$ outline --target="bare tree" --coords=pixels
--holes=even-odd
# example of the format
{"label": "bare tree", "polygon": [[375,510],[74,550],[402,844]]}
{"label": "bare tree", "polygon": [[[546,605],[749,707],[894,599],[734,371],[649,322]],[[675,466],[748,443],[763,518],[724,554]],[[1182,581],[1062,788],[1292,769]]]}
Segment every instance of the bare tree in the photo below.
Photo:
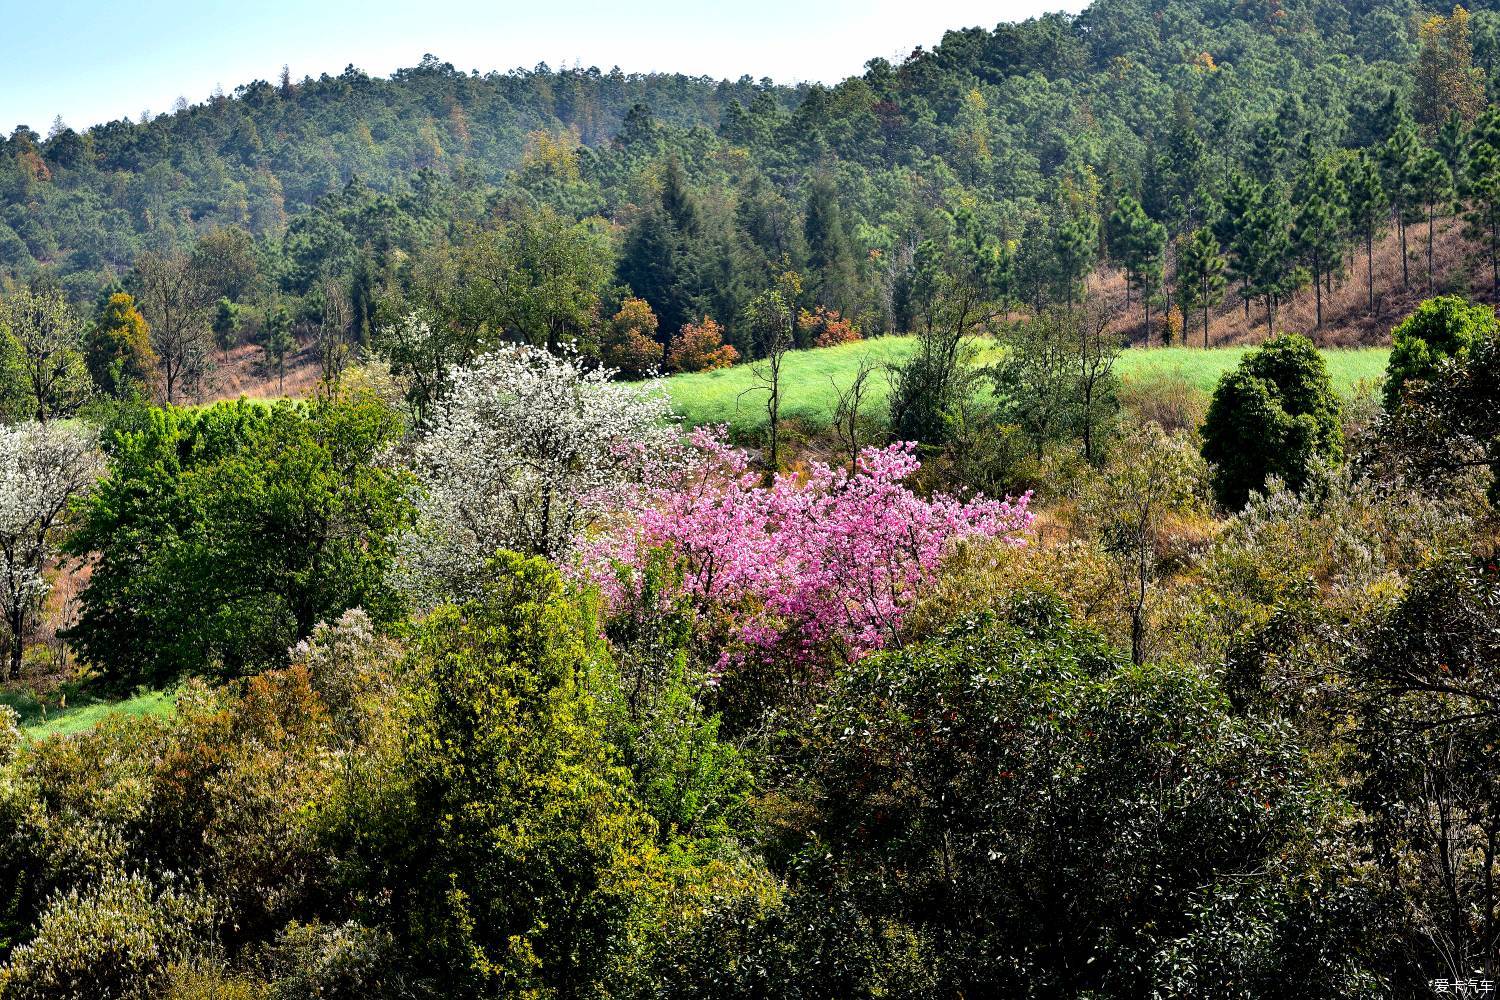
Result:
{"label": "bare tree", "polygon": [[1115,381],[1114,368],[1124,348],[1122,338],[1109,328],[1109,314],[1101,305],[1091,304],[1077,316],[1068,314],[1073,327],[1077,347],[1079,414],[1080,428],[1085,459],[1092,464],[1098,459],[1098,425],[1105,400],[1114,400],[1112,389]]}
{"label": "bare tree", "polygon": [[352,309],[349,297],[342,284],[335,279],[329,278],[322,283],[322,314],[317,330],[317,345],[322,382],[329,387],[336,385],[350,359],[351,348],[349,334],[352,317]]}
{"label": "bare tree", "polygon": [[55,424],[28,423],[0,429],[0,607],[6,627],[7,658],[3,678],[13,678],[20,670],[25,642],[32,631],[37,612],[50,589],[43,572],[56,553],[56,543],[62,523],[74,500],[93,486],[102,468],[102,459],[93,437]]}
{"label": "bare tree", "polygon": [[864,411],[871,388],[871,379],[879,369],[866,357],[862,357],[854,377],[847,387],[841,388],[831,375],[829,377],[837,400],[833,418],[834,429],[842,449],[848,455],[850,475],[855,473],[868,414]]}
{"label": "bare tree", "polygon": [[747,310],[760,359],[752,364],[752,371],[757,383],[739,395],[762,391],[767,394],[766,406],[768,421],[768,469],[773,473],[780,468],[780,435],[781,379],[784,361],[794,342],[795,314],[797,297],[801,290],[801,279],[795,272],[787,271],[778,280],[776,286],[753,299]]}
{"label": "bare tree", "polygon": [[210,310],[214,300],[214,291],[211,283],[189,254],[147,251],[139,257],[136,264],[141,293],[139,299],[151,329],[151,340],[162,370],[165,400],[169,405],[200,391],[209,372],[212,342]]}

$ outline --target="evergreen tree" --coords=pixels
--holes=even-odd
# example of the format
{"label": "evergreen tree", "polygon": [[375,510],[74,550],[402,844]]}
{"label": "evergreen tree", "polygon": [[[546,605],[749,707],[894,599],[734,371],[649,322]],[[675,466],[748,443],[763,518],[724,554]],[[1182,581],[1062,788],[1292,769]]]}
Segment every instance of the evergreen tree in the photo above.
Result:
{"label": "evergreen tree", "polygon": [[1341,251],[1347,198],[1342,181],[1327,160],[1322,160],[1300,177],[1294,196],[1297,208],[1293,231],[1294,250],[1311,273],[1316,305],[1316,328],[1321,329],[1323,280],[1334,265]]}
{"label": "evergreen tree", "polygon": [[1055,282],[1058,296],[1071,308],[1076,300],[1083,282],[1093,265],[1097,242],[1097,229],[1092,218],[1079,218],[1067,217],[1055,227],[1052,238]]}
{"label": "evergreen tree", "polygon": [[1412,188],[1416,203],[1424,209],[1427,225],[1427,291],[1429,296],[1433,294],[1434,282],[1434,222],[1438,207],[1453,198],[1453,178],[1443,157],[1434,149],[1429,148],[1422,151],[1414,166],[1412,177]]}
{"label": "evergreen tree", "polygon": [[1409,257],[1407,239],[1407,224],[1415,219],[1412,214],[1417,203],[1414,188],[1416,166],[1422,152],[1415,126],[1408,116],[1399,114],[1393,132],[1380,149],[1380,158],[1383,186],[1391,202],[1398,227],[1401,247],[1403,288],[1409,288]]}
{"label": "evergreen tree", "polygon": [[1144,311],[1145,337],[1149,345],[1151,330],[1150,323],[1151,299],[1161,281],[1166,238],[1166,227],[1148,217],[1139,201],[1126,195],[1120,201],[1111,217],[1111,247],[1116,258],[1125,269],[1129,285],[1141,292]]}
{"label": "evergreen tree", "polygon": [[1377,229],[1389,211],[1389,201],[1377,166],[1366,152],[1360,152],[1345,162],[1342,177],[1347,199],[1348,219],[1352,230],[1362,238],[1366,249],[1368,306],[1371,315],[1375,310],[1375,301],[1373,277],[1373,244]]}
{"label": "evergreen tree", "polygon": [[1183,244],[1179,253],[1179,300],[1184,319],[1184,342],[1187,338],[1187,318],[1192,311],[1201,308],[1203,320],[1203,343],[1205,348],[1209,347],[1210,309],[1223,301],[1226,282],[1225,274],[1227,262],[1213,233],[1208,227],[1199,227]]}
{"label": "evergreen tree", "polygon": [[1491,265],[1493,291],[1500,296],[1500,110],[1491,107],[1481,115],[1474,128],[1466,165],[1466,185],[1470,207],[1465,216],[1467,236],[1483,244]]}
{"label": "evergreen tree", "polygon": [[1239,292],[1248,319],[1250,301],[1253,296],[1250,290],[1251,280],[1248,221],[1260,199],[1260,189],[1244,172],[1234,170],[1227,179],[1220,202],[1220,209],[1213,222],[1213,233],[1222,248],[1228,252],[1228,265],[1225,276],[1239,284]]}
{"label": "evergreen tree", "polygon": [[1248,218],[1242,240],[1248,276],[1248,289],[1251,295],[1262,298],[1265,304],[1268,334],[1274,331],[1277,308],[1282,298],[1296,288],[1297,278],[1292,249],[1290,208],[1284,196],[1272,189],[1266,189]]}
{"label": "evergreen tree", "polygon": [[855,281],[853,255],[843,223],[837,191],[829,177],[819,177],[810,185],[804,224],[808,271],[812,279],[809,291],[818,305],[848,313]]}

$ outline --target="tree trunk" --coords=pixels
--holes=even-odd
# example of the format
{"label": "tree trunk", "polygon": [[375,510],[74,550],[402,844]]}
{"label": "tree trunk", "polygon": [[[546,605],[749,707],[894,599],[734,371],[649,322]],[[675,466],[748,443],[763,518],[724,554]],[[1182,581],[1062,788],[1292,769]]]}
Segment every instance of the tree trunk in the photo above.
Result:
{"label": "tree trunk", "polygon": [[1315,330],[1321,330],[1322,324],[1322,298],[1323,290],[1318,267],[1315,262],[1313,270],[1314,274],[1315,298]]}
{"label": "tree trunk", "polygon": [[1375,311],[1375,300],[1373,284],[1373,227],[1366,230],[1368,291],[1369,301],[1369,311],[1372,316]]}
{"label": "tree trunk", "polygon": [[1435,206],[1429,206],[1428,212],[1427,253],[1427,293],[1430,298],[1433,294],[1434,283],[1433,274],[1433,251]]}
{"label": "tree trunk", "polygon": [[1409,288],[1409,270],[1407,236],[1404,214],[1398,210],[1398,227],[1400,238],[1403,278],[1403,289]]}
{"label": "tree trunk", "polygon": [[1204,348],[1208,349],[1210,345],[1209,342],[1209,327],[1210,323],[1209,306],[1205,298],[1205,302],[1203,311],[1204,327]]}

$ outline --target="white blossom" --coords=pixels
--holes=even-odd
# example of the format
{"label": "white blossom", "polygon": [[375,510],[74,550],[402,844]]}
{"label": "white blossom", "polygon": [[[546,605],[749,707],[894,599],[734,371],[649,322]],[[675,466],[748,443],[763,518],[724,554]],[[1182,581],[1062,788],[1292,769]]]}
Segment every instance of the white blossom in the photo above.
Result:
{"label": "white blossom", "polygon": [[517,346],[480,357],[471,366],[450,370],[451,388],[417,452],[415,466],[425,488],[418,500],[418,524],[403,540],[402,586],[415,596],[426,600],[474,593],[485,562],[501,549],[562,560],[591,526],[617,508],[626,491],[679,460],[683,452],[668,398],[659,383],[632,384],[613,381],[611,369],[590,368],[575,354],[559,356],[538,348]]}
{"label": "white blossom", "polygon": [[92,434],[54,424],[26,423],[0,429],[0,610],[4,616],[10,655],[5,672],[12,675],[20,664],[22,648],[30,621],[49,588],[42,571],[54,556],[59,525],[74,499],[90,488],[99,476],[103,461]]}

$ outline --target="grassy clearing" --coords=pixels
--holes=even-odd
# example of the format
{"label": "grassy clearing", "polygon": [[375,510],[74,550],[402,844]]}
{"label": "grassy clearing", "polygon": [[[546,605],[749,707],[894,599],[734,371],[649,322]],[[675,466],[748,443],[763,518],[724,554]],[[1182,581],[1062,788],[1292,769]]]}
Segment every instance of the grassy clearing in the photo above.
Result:
{"label": "grassy clearing", "polygon": [[[910,353],[915,342],[910,338],[882,337],[831,348],[791,352],[784,363],[782,415],[818,427],[829,425],[837,399],[833,383],[848,385],[863,357],[878,365],[901,361]],[[749,364],[716,371],[674,376],[664,380],[675,407],[690,425],[724,423],[736,430],[750,430],[765,422],[765,393],[745,391],[757,385]],[[1236,366],[1249,348],[1179,348],[1127,349],[1120,359],[1118,370],[1123,379],[1134,381],[1176,380],[1210,392],[1221,375]],[[1324,350],[1335,386],[1342,394],[1348,394],[1359,382],[1376,380],[1383,374],[1389,351],[1385,348]],[[873,397],[877,404],[884,399],[888,388],[884,377],[876,376]]]}
{"label": "grassy clearing", "polygon": [[15,691],[0,693],[0,703],[13,708],[19,715],[22,728],[27,735],[39,739],[54,735],[67,735],[91,729],[109,714],[141,716],[165,716],[174,709],[176,697],[175,692],[166,690],[142,690],[131,696],[117,700],[106,700],[86,695],[69,696],[67,707],[60,707],[50,699],[45,703],[26,692]]}

